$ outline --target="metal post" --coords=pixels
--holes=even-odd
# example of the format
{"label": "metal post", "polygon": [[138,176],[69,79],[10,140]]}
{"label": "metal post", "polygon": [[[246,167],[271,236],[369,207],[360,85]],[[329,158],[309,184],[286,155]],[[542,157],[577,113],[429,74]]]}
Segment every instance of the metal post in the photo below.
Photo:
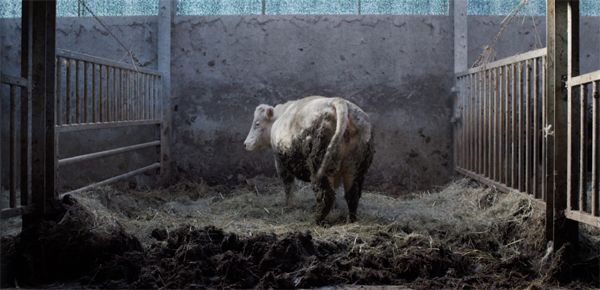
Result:
{"label": "metal post", "polygon": [[546,172],[548,172],[547,181],[549,186],[545,187],[547,191],[546,208],[546,239],[554,241],[554,251],[558,250],[567,242],[576,243],[578,239],[578,223],[565,217],[565,211],[567,204],[567,198],[568,124],[568,105],[566,83],[569,74],[571,53],[568,49],[572,47],[568,43],[574,40],[569,34],[570,18],[572,3],[566,0],[547,0],[547,59],[548,69],[546,87],[547,85],[547,104],[546,108],[547,118],[547,125],[552,126],[553,134],[547,136],[547,155]]}
{"label": "metal post", "polygon": [[467,18],[467,0],[451,0],[453,8],[452,12],[454,17],[454,69],[455,73],[461,72],[467,70],[468,64],[467,37],[468,33]]}
{"label": "metal post", "polygon": [[54,92],[55,46],[56,1],[32,1],[28,4],[32,6],[32,36],[31,41],[32,51],[32,70],[31,74],[32,90],[32,195],[35,206],[35,215],[37,219],[45,213],[45,199],[55,197],[55,164],[56,155],[54,143],[55,122],[55,96]]}
{"label": "metal post", "polygon": [[163,73],[162,81],[163,81],[161,98],[162,120],[162,124],[160,129],[161,147],[161,151],[159,156],[161,166],[159,179],[159,183],[164,186],[168,185],[170,178],[170,141],[171,109],[170,103],[171,95],[171,73],[170,69],[171,61],[171,27],[173,18],[172,9],[172,1],[168,0],[159,0],[158,49],[158,70]]}

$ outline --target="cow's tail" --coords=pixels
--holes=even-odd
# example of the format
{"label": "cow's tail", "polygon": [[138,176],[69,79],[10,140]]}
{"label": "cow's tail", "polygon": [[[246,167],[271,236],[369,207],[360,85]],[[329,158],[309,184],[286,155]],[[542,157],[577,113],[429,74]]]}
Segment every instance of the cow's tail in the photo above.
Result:
{"label": "cow's tail", "polygon": [[[334,134],[327,148],[320,167],[316,175],[317,180],[321,180],[325,173],[328,168],[339,168],[342,161],[339,157],[334,160],[334,156],[342,153],[338,151],[342,149],[343,138],[348,126],[348,106],[345,100],[338,98],[333,98],[333,106],[336,117],[336,129]],[[335,161],[335,164],[331,163]]]}

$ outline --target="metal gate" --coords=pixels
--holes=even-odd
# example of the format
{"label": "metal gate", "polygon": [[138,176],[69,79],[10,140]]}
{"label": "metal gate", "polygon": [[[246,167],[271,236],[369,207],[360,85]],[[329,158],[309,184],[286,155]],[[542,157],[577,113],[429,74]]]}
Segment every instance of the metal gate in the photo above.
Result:
{"label": "metal gate", "polygon": [[456,74],[455,131],[455,147],[456,171],[496,187],[504,192],[515,191],[528,195],[538,207],[544,208],[545,195],[544,184],[544,158],[545,154],[544,131],[544,73],[546,49],[544,48],[497,61]]}
{"label": "metal gate", "polygon": [[568,134],[569,138],[568,149],[567,176],[567,194],[568,198],[566,214],[567,218],[599,227],[600,223],[599,201],[600,175],[600,105],[599,100],[600,78],[600,70],[592,73],[570,78],[567,82],[569,98],[569,121]]}
{"label": "metal gate", "polygon": [[[151,161],[149,165],[63,194],[61,196],[91,189],[95,186],[113,183],[149,171],[164,168],[164,143],[168,141],[163,137],[165,122],[163,115],[162,101],[164,97],[162,85],[162,72],[56,48],[55,93],[56,98],[55,107],[54,153],[55,159],[53,176],[55,197],[58,193],[58,176],[60,167],[150,147],[156,147],[156,159]],[[1,210],[1,219],[32,212],[31,173],[32,161],[30,152],[33,140],[31,132],[31,102],[29,80],[2,74],[2,83],[10,87],[10,153],[9,184],[10,198],[9,206]],[[154,141],[61,159],[58,154],[60,133],[68,132],[148,125],[156,125]],[[20,205],[17,205],[17,191],[20,186]],[[17,142],[17,127],[21,132],[21,141]],[[20,169],[17,166],[17,157],[21,155]],[[22,176],[18,187],[17,171]],[[17,103],[21,104],[19,113]],[[20,122],[16,115],[21,115]],[[17,96],[22,97],[18,103]]]}

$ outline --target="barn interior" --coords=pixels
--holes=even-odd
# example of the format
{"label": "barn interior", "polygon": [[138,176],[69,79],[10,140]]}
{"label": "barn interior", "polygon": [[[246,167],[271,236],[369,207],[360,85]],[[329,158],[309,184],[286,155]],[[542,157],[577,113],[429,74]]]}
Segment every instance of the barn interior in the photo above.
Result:
{"label": "barn interior", "polygon": [[[1,287],[41,288],[300,288],[393,285],[399,289],[465,288],[600,288],[600,218],[598,210],[598,70],[600,66],[600,5],[594,1],[510,1],[503,10],[494,1],[456,0],[422,1],[345,1],[305,1],[294,11],[294,1],[223,1],[206,6],[188,0],[121,1],[151,6],[148,13],[109,14],[93,1],[14,1],[4,3],[0,25],[2,86],[0,155],[2,196]],[[291,208],[284,208],[283,184],[278,180],[272,151],[246,152],[243,146],[256,105],[282,103],[312,95],[344,98],[360,106],[372,119],[376,153],[365,180],[356,223],[346,223],[347,207],[340,189],[326,227],[313,224],[316,204],[311,185],[299,181]],[[539,79],[540,124],[532,125],[532,138],[564,133],[572,142],[556,142],[551,146],[585,148],[567,160],[585,160],[558,167],[549,164],[566,156],[552,151],[526,151],[547,161],[535,168],[534,156],[522,166],[526,182],[510,180],[507,173],[521,174],[521,166],[489,158],[473,168],[471,151],[486,150],[468,139],[473,115],[492,111],[464,110],[486,86],[460,82],[468,69],[485,69],[498,61],[540,50],[549,56],[569,44],[571,56],[539,61],[533,79]],[[591,109],[567,112],[591,124],[559,132],[560,120],[541,116],[548,108],[566,110],[572,107],[552,107],[549,81],[562,81],[547,68],[572,69],[569,76],[590,75],[584,91]],[[37,95],[53,102],[39,108]],[[557,182],[546,174],[559,171]],[[18,16],[7,13],[22,6]]]}

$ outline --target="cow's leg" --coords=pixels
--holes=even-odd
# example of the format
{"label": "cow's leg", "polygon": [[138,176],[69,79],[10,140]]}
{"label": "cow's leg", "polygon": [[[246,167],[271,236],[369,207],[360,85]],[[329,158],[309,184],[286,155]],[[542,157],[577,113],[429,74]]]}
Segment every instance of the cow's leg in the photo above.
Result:
{"label": "cow's leg", "polygon": [[357,176],[353,173],[345,173],[343,177],[344,182],[345,200],[346,200],[349,212],[349,217],[348,215],[349,222],[355,222],[357,219],[357,209],[362,190],[362,184],[365,176]]}
{"label": "cow's leg", "polygon": [[295,184],[295,179],[293,175],[289,174],[284,177],[282,176],[286,198],[285,205],[286,209],[287,208],[291,207],[291,200],[294,192]]}
{"label": "cow's leg", "polygon": [[284,184],[284,190],[286,198],[285,205],[286,209],[287,208],[291,207],[291,201],[294,191],[293,193],[295,186],[295,178],[293,174],[278,162],[276,160],[276,169]]}
{"label": "cow's leg", "polygon": [[317,205],[317,210],[316,223],[320,225],[324,223],[326,217],[330,211],[334,203],[335,199],[335,192],[330,183],[327,177],[326,177],[317,182],[313,182],[313,189],[315,193],[316,197]]}

